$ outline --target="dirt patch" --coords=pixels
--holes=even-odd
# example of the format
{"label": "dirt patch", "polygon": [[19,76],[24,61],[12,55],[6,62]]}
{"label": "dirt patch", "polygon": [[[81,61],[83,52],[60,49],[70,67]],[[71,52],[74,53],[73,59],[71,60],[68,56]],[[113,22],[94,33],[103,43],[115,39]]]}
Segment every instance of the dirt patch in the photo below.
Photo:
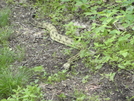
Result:
{"label": "dirt patch", "polygon": [[[104,65],[104,67],[96,73],[91,72],[90,69],[85,67],[81,62],[81,60],[79,60],[74,63],[79,65],[76,66],[78,67],[72,68],[73,72],[78,73],[78,74],[73,75],[71,70],[68,73],[70,76],[65,80],[52,84],[47,84],[42,81],[38,82],[44,93],[44,99],[46,100],[59,101],[69,101],[76,100],[80,95],[75,93],[77,90],[81,92],[82,92],[88,96],[92,96],[94,94],[99,95],[101,100],[101,101],[105,101],[104,98],[110,98],[110,100],[108,101],[127,101],[126,97],[130,98],[130,97],[134,96],[134,78],[133,74],[129,71],[122,70],[116,74],[114,78],[114,82],[113,82],[106,78],[102,78],[101,74],[104,73],[117,72],[116,68],[111,70],[110,66]],[[13,64],[16,68],[19,66],[26,66],[27,68],[31,68],[37,66],[43,66],[46,71],[51,74],[56,73],[61,70],[62,65],[65,63],[70,56],[67,56],[63,54],[62,50],[65,48],[70,48],[66,46],[54,41],[50,38],[48,34],[43,34],[45,33],[49,33],[44,30],[33,26],[29,23],[33,23],[30,20],[33,14],[34,10],[29,6],[24,7],[24,6],[16,2],[16,4],[12,4],[8,5],[11,9],[12,11],[12,15],[10,19],[10,21],[13,26],[14,30],[14,34],[11,36],[10,41],[10,48],[11,48],[16,51],[16,47],[20,47],[24,49],[25,51],[25,56],[23,60],[21,62],[19,61],[14,62]],[[89,76],[86,83],[82,83],[83,78],[89,74],[93,76]],[[8,6],[3,2],[5,1],[0,1],[0,8],[5,8],[3,7]],[[63,99],[61,99],[56,95],[59,95],[63,93],[67,96]],[[91,101],[86,99],[85,99],[85,101]],[[134,98],[133,100],[130,101],[134,101]]]}

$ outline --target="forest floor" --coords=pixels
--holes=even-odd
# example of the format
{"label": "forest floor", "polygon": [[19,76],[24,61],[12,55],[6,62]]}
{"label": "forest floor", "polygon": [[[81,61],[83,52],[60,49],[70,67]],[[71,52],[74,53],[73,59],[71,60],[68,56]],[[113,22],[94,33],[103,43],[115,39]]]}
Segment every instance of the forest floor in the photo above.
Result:
{"label": "forest floor", "polygon": [[[38,83],[42,90],[44,94],[43,93],[45,101],[46,100],[59,101],[72,101],[76,100],[77,97],[81,98],[86,96],[90,97],[90,100],[88,99],[84,101],[106,101],[109,97],[109,101],[127,101],[126,97],[131,98],[134,94],[134,83],[133,76],[129,71],[121,70],[120,73],[117,73],[114,78],[114,81],[110,81],[110,80],[106,78],[102,78],[100,74],[105,73],[107,74],[114,71],[114,70],[110,68],[106,65],[101,69],[95,73],[86,68],[80,59],[80,60],[73,62],[78,65],[66,73],[66,75],[70,75],[64,80],[62,80],[58,82],[54,82],[53,84],[49,84],[45,83],[46,82],[42,80],[38,81]],[[20,5],[19,3],[7,5],[11,8],[12,13],[10,18],[10,22],[13,27],[14,32],[10,38],[9,43],[10,41],[10,48],[14,49],[15,51],[17,47],[19,47],[25,50],[25,52],[24,59],[21,61],[17,61],[13,63],[15,69],[19,66],[23,66],[27,68],[32,68],[38,66],[43,66],[46,72],[50,74],[55,74],[61,71],[61,67],[67,60],[70,56],[68,56],[63,53],[63,49],[65,49],[69,48],[69,47],[52,40],[49,36],[49,34],[43,34],[48,32],[40,28],[32,26],[30,23],[32,23],[31,19],[34,13],[34,11],[28,2],[27,1],[27,6]],[[2,0],[0,2],[0,8],[1,6],[3,8],[7,6],[5,2]],[[66,97],[64,99],[59,97],[58,96],[62,94],[63,92]],[[89,73],[89,77],[85,78],[84,77],[88,75]],[[37,78],[35,75],[32,79]],[[79,100],[77,101],[81,101],[83,100]],[[60,31],[59,29],[56,30]],[[134,101],[134,98],[133,100],[130,101]]]}

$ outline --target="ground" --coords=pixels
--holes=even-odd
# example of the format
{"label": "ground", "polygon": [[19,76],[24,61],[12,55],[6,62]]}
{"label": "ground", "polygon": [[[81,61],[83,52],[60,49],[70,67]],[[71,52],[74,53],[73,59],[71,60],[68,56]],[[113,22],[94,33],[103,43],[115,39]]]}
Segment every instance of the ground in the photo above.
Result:
{"label": "ground", "polygon": [[[85,67],[81,60],[79,60],[74,63],[78,65],[69,71],[68,71],[67,75],[71,75],[66,79],[59,82],[57,82],[53,84],[47,84],[43,81],[38,81],[39,85],[43,91],[44,99],[48,100],[57,101],[73,101],[77,99],[77,97],[79,97],[82,95],[76,93],[77,90],[81,92],[82,92],[88,96],[99,95],[99,98],[96,98],[96,101],[100,98],[101,101],[107,100],[103,98],[109,98],[111,99],[107,101],[127,101],[126,97],[131,98],[134,94],[134,80],[133,76],[130,71],[122,70],[116,74],[114,78],[114,82],[113,82],[106,78],[102,78],[101,75],[103,73],[109,73],[113,71],[116,71],[116,67],[115,69],[111,69],[108,65],[104,65],[104,67],[96,73],[91,72],[89,69]],[[10,46],[14,51],[18,47],[25,50],[25,54],[23,60],[21,61],[17,61],[13,63],[14,67],[16,68],[19,66],[24,66],[28,68],[32,68],[38,66],[43,66],[46,72],[53,74],[58,72],[61,71],[61,67],[67,60],[70,56],[66,55],[63,53],[63,49],[68,49],[69,47],[54,41],[49,37],[49,34],[43,34],[46,33],[50,33],[40,28],[36,27],[30,24],[32,23],[31,19],[35,11],[30,6],[26,6],[20,5],[19,2],[17,3],[8,5],[11,8],[12,12],[10,19],[10,22],[12,26],[13,24],[14,32],[13,34],[10,38]],[[83,78],[88,74],[91,75],[87,80],[89,81],[85,83],[82,83]],[[0,1],[0,8],[3,8],[7,6],[4,2],[5,1]],[[61,97],[61,99],[56,95],[60,95],[62,93],[66,94],[66,98],[62,99]],[[72,71],[76,73],[79,73],[77,74],[72,74]],[[129,101],[134,101],[134,99],[133,99]],[[86,100],[84,101],[90,101],[88,100],[84,99]],[[55,54],[54,56],[52,55]],[[80,101],[82,100],[77,100]]]}

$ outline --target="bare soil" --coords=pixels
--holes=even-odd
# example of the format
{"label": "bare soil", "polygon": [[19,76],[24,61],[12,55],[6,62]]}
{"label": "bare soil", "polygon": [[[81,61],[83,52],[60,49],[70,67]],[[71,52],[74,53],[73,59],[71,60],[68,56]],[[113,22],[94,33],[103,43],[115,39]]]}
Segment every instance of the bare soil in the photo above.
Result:
{"label": "bare soil", "polygon": [[[26,6],[22,5],[18,2],[14,4],[7,5],[4,1],[5,0],[1,0],[0,3],[0,8],[3,8],[7,6],[11,8],[12,12],[10,19],[10,22],[13,27],[14,32],[9,41],[10,41],[10,49],[11,47],[14,51],[18,47],[20,47],[25,50],[25,55],[23,60],[21,61],[17,61],[13,63],[14,67],[16,68],[19,66],[24,66],[27,68],[32,68],[36,66],[43,66],[47,73],[53,74],[59,72],[57,71],[61,71],[61,67],[67,60],[70,56],[64,55],[62,51],[65,49],[70,48],[66,46],[52,40],[49,36],[49,34],[45,35],[44,33],[49,33],[44,30],[33,26],[29,23],[32,23],[30,19],[31,19],[34,14],[35,11],[31,7],[29,2],[25,2],[30,6]],[[127,101],[126,97],[130,98],[130,97],[134,96],[134,80],[133,75],[130,71],[122,70],[115,75],[114,82],[110,81],[106,78],[101,78],[100,74],[105,73],[115,72],[118,70],[114,69],[111,69],[110,66],[106,65],[100,70],[96,73],[91,72],[90,69],[85,67],[81,60],[77,60],[74,64],[77,64],[77,67],[75,67],[66,74],[72,75],[65,80],[60,81],[53,84],[46,84],[45,81],[40,81],[39,84],[43,92],[45,101],[46,100],[59,101],[75,101],[77,97],[81,96],[80,95],[76,95],[74,94],[75,90],[81,91],[82,92],[88,96],[93,96],[93,94],[101,96],[100,97],[101,101],[105,101],[104,98],[110,98],[110,100],[108,101]],[[84,83],[82,83],[82,78],[89,74],[89,75],[93,75],[92,76],[88,78],[88,82]],[[62,99],[57,96],[61,94],[62,93],[66,94],[66,98]],[[85,101],[93,101],[91,100],[86,100],[85,98]],[[79,73],[77,74],[73,74],[71,73]],[[134,101],[134,99],[133,99],[129,101]],[[58,31],[60,31],[59,28]],[[98,101],[97,98],[96,101]],[[54,56],[52,55],[55,54]]]}

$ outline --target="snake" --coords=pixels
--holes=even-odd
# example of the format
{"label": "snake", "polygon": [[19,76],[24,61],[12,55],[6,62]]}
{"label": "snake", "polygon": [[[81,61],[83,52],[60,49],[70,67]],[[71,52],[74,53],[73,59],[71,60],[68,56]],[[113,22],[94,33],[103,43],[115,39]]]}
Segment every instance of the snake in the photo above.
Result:
{"label": "snake", "polygon": [[80,51],[82,50],[82,46],[81,43],[75,44],[74,40],[73,39],[69,37],[58,33],[58,32],[55,26],[50,23],[47,22],[39,23],[37,21],[33,21],[37,24],[33,24],[41,28],[45,29],[49,31],[50,38],[53,40],[65,45],[70,46],[76,46],[74,47],[80,50],[76,55],[75,55],[69,58],[66,63],[63,64],[62,68],[66,70],[68,70],[69,69],[71,64],[76,60],[79,59],[80,55]]}

